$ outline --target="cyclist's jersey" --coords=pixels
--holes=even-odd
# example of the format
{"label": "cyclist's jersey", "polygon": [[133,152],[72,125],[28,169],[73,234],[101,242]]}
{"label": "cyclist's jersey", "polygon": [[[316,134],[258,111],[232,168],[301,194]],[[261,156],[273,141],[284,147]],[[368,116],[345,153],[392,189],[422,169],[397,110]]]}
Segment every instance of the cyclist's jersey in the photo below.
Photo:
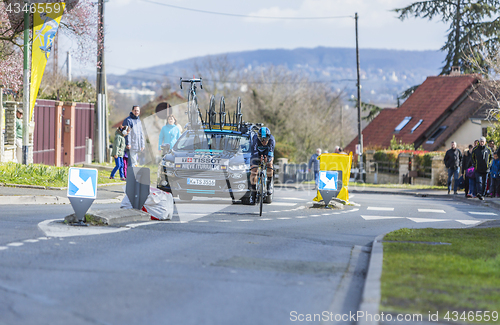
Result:
{"label": "cyclist's jersey", "polygon": [[270,138],[266,146],[263,145],[255,134],[252,139],[251,148],[251,153],[252,159],[259,158],[261,157],[259,156],[267,156],[271,158],[275,156],[274,155],[275,140],[273,136],[274,135],[270,135]]}

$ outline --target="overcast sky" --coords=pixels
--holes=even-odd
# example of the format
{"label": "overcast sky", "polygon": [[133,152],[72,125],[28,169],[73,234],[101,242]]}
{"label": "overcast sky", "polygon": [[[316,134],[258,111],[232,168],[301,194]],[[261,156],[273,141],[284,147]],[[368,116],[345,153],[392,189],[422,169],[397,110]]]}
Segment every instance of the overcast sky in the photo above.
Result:
{"label": "overcast sky", "polygon": [[[216,15],[176,9],[142,0],[109,0],[105,7],[106,40],[105,38],[107,73],[123,74],[129,69],[134,69],[169,63],[180,60],[203,55],[249,50],[282,48],[291,49],[302,47],[311,48],[319,46],[355,48],[354,12],[359,14],[359,48],[372,48],[418,50],[438,50],[444,43],[447,26],[438,21],[416,18],[400,21],[391,9],[403,7],[413,2],[409,0],[255,0],[249,1],[209,0],[150,0],[155,2],[200,10],[248,16],[287,17],[308,17],[353,16],[348,18],[303,20],[263,19]],[[95,69],[91,65],[82,70],[75,61],[75,74],[94,73]],[[75,46],[71,46],[71,42],[66,42],[70,50],[75,50]]]}

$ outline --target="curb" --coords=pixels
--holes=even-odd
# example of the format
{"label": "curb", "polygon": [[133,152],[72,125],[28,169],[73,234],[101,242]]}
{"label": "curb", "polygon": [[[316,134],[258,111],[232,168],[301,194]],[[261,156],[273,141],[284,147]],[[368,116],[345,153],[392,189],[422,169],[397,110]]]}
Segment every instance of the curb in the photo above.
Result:
{"label": "curb", "polygon": [[[375,315],[379,313],[379,308],[381,296],[381,280],[383,261],[383,247],[382,240],[386,233],[376,237],[373,242],[369,264],[359,310],[367,314]],[[377,325],[380,323],[374,320],[368,321],[366,316],[360,320],[359,319],[357,325]]]}
{"label": "curb", "polygon": [[[70,204],[69,199],[65,197],[55,196],[5,196],[9,198],[8,200],[1,200],[0,205],[39,205],[56,204],[54,205]],[[116,197],[109,199],[103,199],[95,200],[92,204],[101,204],[120,203],[125,196],[125,194],[121,194]]]}
{"label": "curb", "polygon": [[[44,186],[36,185],[18,184],[4,183],[0,183],[0,186],[10,187],[25,188],[35,189],[48,190],[65,190],[69,187],[58,187]],[[109,186],[126,184],[126,182],[125,181],[121,181],[119,182],[102,184],[98,184],[97,187],[102,187]]]}

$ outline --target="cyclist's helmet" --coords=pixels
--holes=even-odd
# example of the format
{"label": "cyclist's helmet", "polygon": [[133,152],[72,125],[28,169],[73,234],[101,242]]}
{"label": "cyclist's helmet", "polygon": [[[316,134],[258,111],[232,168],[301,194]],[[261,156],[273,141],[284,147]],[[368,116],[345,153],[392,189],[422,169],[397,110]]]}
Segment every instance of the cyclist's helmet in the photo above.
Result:
{"label": "cyclist's helmet", "polygon": [[271,135],[271,131],[266,127],[261,127],[258,132],[258,138],[260,141],[265,140],[269,140]]}

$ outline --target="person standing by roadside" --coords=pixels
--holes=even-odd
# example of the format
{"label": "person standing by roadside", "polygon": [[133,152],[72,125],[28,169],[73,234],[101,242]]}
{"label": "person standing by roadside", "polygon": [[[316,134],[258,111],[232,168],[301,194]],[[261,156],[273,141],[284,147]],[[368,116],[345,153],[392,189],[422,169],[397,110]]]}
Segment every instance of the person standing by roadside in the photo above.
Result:
{"label": "person standing by roadside", "polygon": [[126,148],[129,149],[129,164],[133,167],[138,167],[138,157],[139,153],[143,151],[145,147],[145,140],[143,132],[142,125],[141,121],[139,117],[140,113],[140,106],[133,106],[130,115],[123,121],[122,126],[129,126],[130,132],[125,138]]}
{"label": "person standing by roadside", "polygon": [[444,160],[445,165],[448,170],[448,178],[447,182],[448,190],[448,194],[450,194],[451,188],[451,180],[453,175],[454,183],[454,194],[457,194],[458,180],[459,171],[462,164],[462,154],[460,150],[456,148],[456,142],[452,140],[451,144],[451,148],[447,151],[445,155]]}
{"label": "person standing by roadside", "polygon": [[318,158],[320,156],[322,152],[321,148],[316,148],[316,153],[312,155],[309,161],[308,167],[309,171],[313,170],[314,172],[315,185],[315,189],[319,188],[318,187],[319,182],[319,178],[320,162]]}
{"label": "person standing by roadside", "polygon": [[500,197],[500,190],[499,192],[500,184],[500,161],[497,153],[494,153],[493,156],[494,157],[490,170],[491,181],[490,190],[491,197]]}
{"label": "person standing by roadside", "polygon": [[489,173],[493,156],[491,149],[486,145],[486,137],[481,137],[479,141],[479,146],[475,147],[472,153],[472,157],[473,163],[475,170],[476,183],[477,191],[477,196],[480,200],[484,200],[484,198],[488,173]]}
{"label": "person standing by roadside", "polygon": [[123,182],[125,180],[124,171],[124,166],[123,159],[125,148],[125,137],[129,132],[129,128],[126,126],[120,126],[115,132],[115,136],[113,145],[113,149],[111,154],[115,160],[115,166],[110,175],[110,179],[114,179],[114,176],[117,171],[119,171],[120,177]]}
{"label": "person standing by roadside", "polygon": [[461,173],[464,178],[465,192],[465,196],[468,197],[472,197],[471,193],[468,192],[471,190],[470,185],[470,181],[471,179],[467,176],[467,172],[466,172],[469,168],[473,167],[471,154],[472,156],[473,145],[468,145],[468,150],[464,151],[462,162],[461,171]]}
{"label": "person standing by roadside", "polygon": [[23,110],[22,108],[17,108],[15,122],[15,129],[16,137],[15,141],[16,153],[16,157],[17,163],[22,164],[23,162],[22,146],[23,146]]}
{"label": "person standing by roadside", "polygon": [[159,138],[158,149],[161,153],[162,149],[161,146],[164,144],[170,144],[170,148],[174,148],[173,147],[179,138],[181,134],[180,130],[178,126],[177,120],[174,115],[169,115],[167,119],[167,125],[163,126],[160,132]]}

